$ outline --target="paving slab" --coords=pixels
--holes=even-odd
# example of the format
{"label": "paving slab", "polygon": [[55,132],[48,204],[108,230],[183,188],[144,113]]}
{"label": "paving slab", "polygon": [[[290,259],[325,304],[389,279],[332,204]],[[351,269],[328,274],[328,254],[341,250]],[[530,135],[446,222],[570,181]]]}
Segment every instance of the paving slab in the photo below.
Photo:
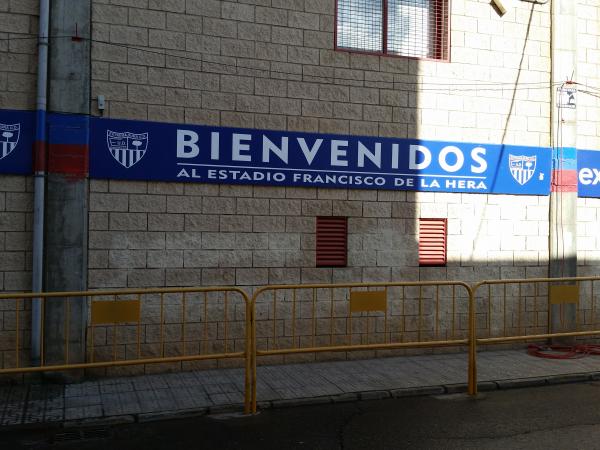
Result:
{"label": "paving slab", "polygon": [[[97,379],[65,385],[39,383],[0,385],[0,427],[20,425],[62,423],[66,425],[100,423],[123,420],[132,421],[147,421],[209,413],[240,412],[243,407],[245,382],[243,369],[235,368]],[[435,395],[465,392],[467,380],[467,355],[463,353],[395,357],[363,360],[348,360],[267,366],[259,366],[257,370],[257,389],[259,406],[263,408],[387,398],[420,395]],[[559,383],[581,382],[600,379],[600,355],[570,360],[555,360],[532,357],[524,350],[481,351],[478,356],[478,384],[481,390],[503,389]]]}

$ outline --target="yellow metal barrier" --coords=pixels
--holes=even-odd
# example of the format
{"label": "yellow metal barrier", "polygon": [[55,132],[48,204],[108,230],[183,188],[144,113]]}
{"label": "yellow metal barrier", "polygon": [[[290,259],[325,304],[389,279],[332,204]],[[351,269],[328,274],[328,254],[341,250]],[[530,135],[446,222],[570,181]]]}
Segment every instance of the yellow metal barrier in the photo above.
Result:
{"label": "yellow metal barrier", "polygon": [[256,411],[256,369],[258,357],[285,355],[331,352],[366,350],[370,351],[458,346],[466,346],[471,344],[469,332],[473,297],[471,287],[466,283],[449,281],[445,282],[401,282],[291,285],[269,286],[257,290],[252,299],[252,383],[252,411]]}
{"label": "yellow metal barrier", "polygon": [[[178,363],[239,358],[245,361],[245,413],[256,412],[256,371],[258,357],[310,354],[355,351],[379,351],[468,346],[468,393],[477,394],[477,346],[559,338],[600,335],[598,296],[600,277],[574,277],[569,278],[542,278],[483,281],[472,286],[460,281],[401,282],[287,285],[268,286],[258,289],[251,298],[241,289],[232,287],[152,289],[0,295],[0,310],[14,314],[15,328],[7,340],[5,328],[4,343],[10,342],[12,357],[4,356],[0,371],[0,375],[130,366],[163,363]],[[43,316],[48,301],[62,302],[65,317],[63,354],[61,361],[46,357],[42,331],[41,365],[32,367],[27,358],[29,346],[25,324],[29,323],[30,301],[40,298]],[[73,301],[89,301],[89,311],[85,362],[73,361],[70,352],[70,308]]]}
{"label": "yellow metal barrier", "polygon": [[[14,313],[15,330],[4,338],[11,344],[4,353],[14,356],[4,357],[0,370],[0,375],[130,366],[163,363],[178,363],[240,358],[245,362],[245,411],[249,414],[252,387],[251,302],[243,290],[232,287],[215,287],[211,288],[177,288],[47,293],[13,293],[0,295],[0,309]],[[30,321],[30,303],[35,299],[40,299],[43,319],[48,301],[62,303],[64,320],[63,333],[64,342],[53,345],[62,349],[62,355],[48,355],[48,343],[44,341],[44,333],[42,329],[40,347],[40,366],[30,364],[29,345],[25,332]],[[70,338],[71,304],[75,301],[89,301],[88,327],[85,348],[86,357],[84,361],[75,361],[70,346],[78,344]],[[42,319],[42,328],[47,326]]]}
{"label": "yellow metal barrier", "polygon": [[600,322],[598,318],[598,298],[600,277],[567,277],[563,278],[545,278],[490,280],[481,282],[473,286],[473,307],[471,311],[471,333],[469,387],[469,393],[473,395],[477,394],[477,377],[476,350],[478,345],[507,344],[522,341],[538,341],[555,338],[574,338],[586,336],[600,335]]}

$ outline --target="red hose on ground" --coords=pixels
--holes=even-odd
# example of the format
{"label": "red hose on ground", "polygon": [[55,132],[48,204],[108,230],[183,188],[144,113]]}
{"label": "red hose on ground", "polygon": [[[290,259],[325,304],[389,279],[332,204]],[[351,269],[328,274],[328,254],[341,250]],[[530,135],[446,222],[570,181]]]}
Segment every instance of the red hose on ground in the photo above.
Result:
{"label": "red hose on ground", "polygon": [[596,344],[581,344],[573,346],[555,345],[548,345],[528,344],[528,355],[544,358],[555,359],[572,359],[581,358],[590,355],[600,355],[600,345]]}

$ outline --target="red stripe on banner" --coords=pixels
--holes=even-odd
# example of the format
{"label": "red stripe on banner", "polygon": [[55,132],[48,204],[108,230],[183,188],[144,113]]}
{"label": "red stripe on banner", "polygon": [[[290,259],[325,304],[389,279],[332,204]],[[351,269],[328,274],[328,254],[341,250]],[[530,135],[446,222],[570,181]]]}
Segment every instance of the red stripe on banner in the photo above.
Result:
{"label": "red stripe on banner", "polygon": [[552,173],[551,192],[578,192],[578,176],[576,170],[553,170]]}
{"label": "red stripe on banner", "polygon": [[89,163],[89,145],[64,144],[49,144],[48,172],[50,173],[66,175],[75,179],[82,179],[86,177],[88,173]]}
{"label": "red stripe on banner", "polygon": [[46,171],[47,155],[46,151],[47,143],[42,141],[35,141],[33,145],[33,166],[34,172],[42,172]]}

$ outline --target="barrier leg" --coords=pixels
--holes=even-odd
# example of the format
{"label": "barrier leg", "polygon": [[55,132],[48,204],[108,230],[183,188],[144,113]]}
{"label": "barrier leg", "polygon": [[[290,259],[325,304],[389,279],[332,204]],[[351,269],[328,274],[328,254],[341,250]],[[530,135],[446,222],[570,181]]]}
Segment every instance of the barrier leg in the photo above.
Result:
{"label": "barrier leg", "polygon": [[468,370],[468,393],[473,396],[477,395],[477,350],[476,345],[477,341],[476,334],[475,298],[474,291],[470,289],[469,296],[469,347]]}
{"label": "barrier leg", "polygon": [[253,353],[252,348],[251,329],[252,325],[251,314],[252,309],[249,302],[246,300],[246,342],[245,349],[246,347],[245,356],[245,389],[244,412],[245,415],[251,414],[253,385],[252,380],[252,355]]}
{"label": "barrier leg", "polygon": [[251,325],[250,329],[251,333],[251,355],[252,385],[251,412],[256,415],[257,409],[257,370],[256,335],[255,305],[255,300],[253,300],[251,307]]}

